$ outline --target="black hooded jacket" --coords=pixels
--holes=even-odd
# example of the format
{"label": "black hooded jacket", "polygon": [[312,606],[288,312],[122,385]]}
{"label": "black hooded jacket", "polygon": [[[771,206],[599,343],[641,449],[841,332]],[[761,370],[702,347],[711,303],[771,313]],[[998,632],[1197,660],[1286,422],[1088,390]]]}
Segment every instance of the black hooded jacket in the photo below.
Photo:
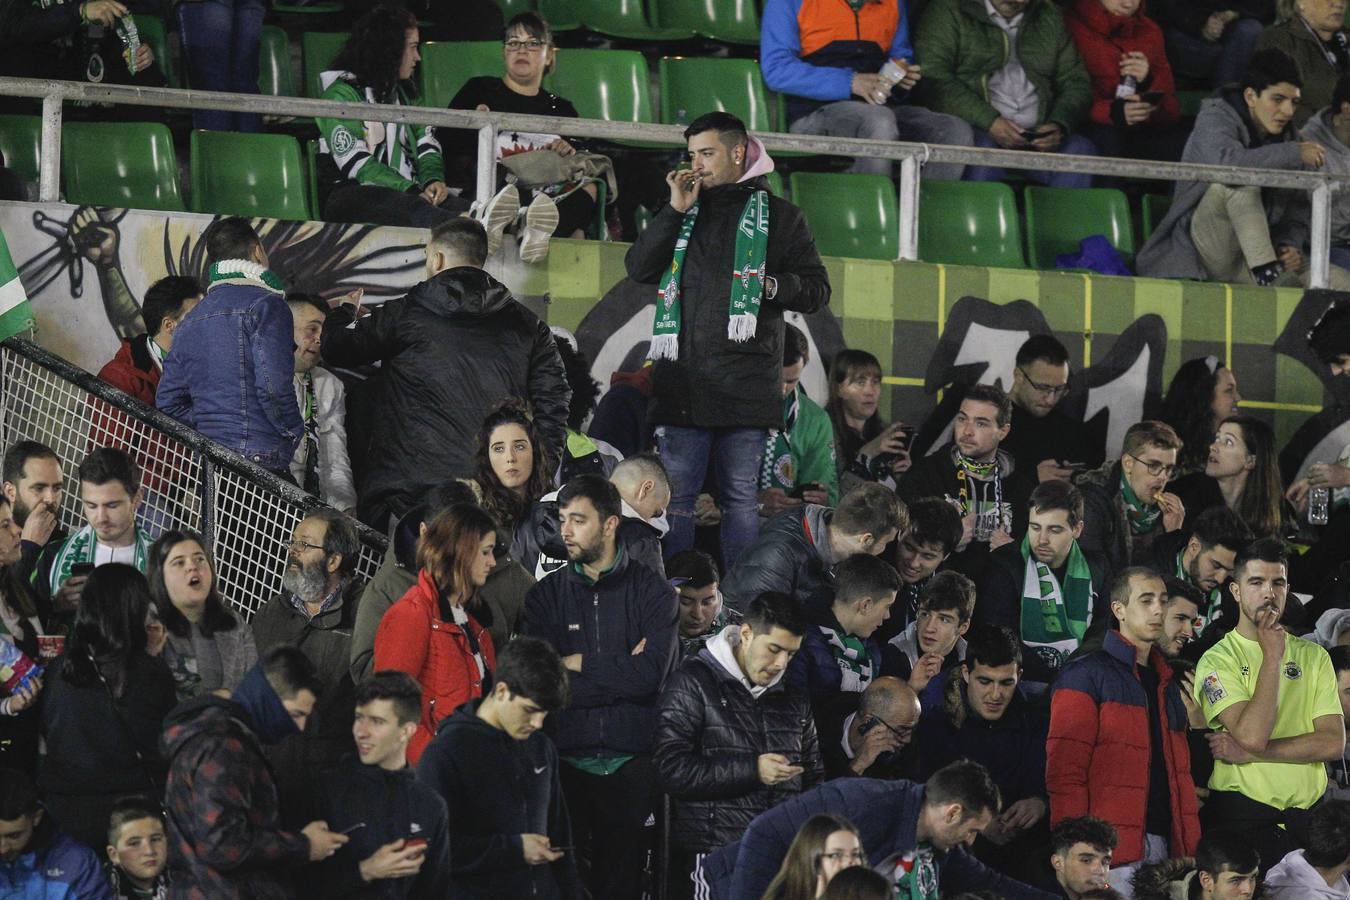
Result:
{"label": "black hooded jacket", "polygon": [[402,514],[426,489],[452,478],[472,475],[479,430],[487,413],[502,400],[516,396],[528,401],[550,452],[556,457],[564,445],[570,389],[549,326],[512,297],[508,289],[481,269],[457,266],[415,286],[405,297],[387,301],[351,327],[353,311],[345,305],[330,313],[323,328],[322,357],[330,366],[351,367],[382,361],[378,428],[371,440],[368,465],[359,485],[361,519],[382,527],[389,513]]}

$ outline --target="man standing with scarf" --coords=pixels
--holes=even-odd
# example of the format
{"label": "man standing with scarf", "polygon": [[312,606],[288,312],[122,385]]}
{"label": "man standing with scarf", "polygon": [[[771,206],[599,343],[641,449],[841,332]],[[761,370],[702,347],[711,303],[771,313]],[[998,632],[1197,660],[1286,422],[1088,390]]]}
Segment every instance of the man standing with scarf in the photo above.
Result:
{"label": "man standing with scarf", "polygon": [[665,543],[668,555],[693,546],[693,507],[712,461],[720,493],[722,548],[728,569],[756,534],[758,477],[768,430],[784,428],[781,386],[784,310],[812,313],[827,305],[831,287],[801,211],[770,193],[764,178],[775,166],[759,141],[749,137],[741,120],[718,111],[699,117],[685,131],[691,168],[669,173],[670,200],[629,250],[625,263],[632,280],[657,286],[651,356],[654,366],[649,417],[656,427],[660,454],[672,478],[671,529]]}
{"label": "man standing with scarf", "polygon": [[209,285],[203,300],[181,320],[156,393],[157,408],[259,465],[290,481],[289,466],[305,430],[293,387],[293,324],[280,279],[268,269],[268,259],[260,240],[245,218],[231,217],[215,222],[205,233]]}

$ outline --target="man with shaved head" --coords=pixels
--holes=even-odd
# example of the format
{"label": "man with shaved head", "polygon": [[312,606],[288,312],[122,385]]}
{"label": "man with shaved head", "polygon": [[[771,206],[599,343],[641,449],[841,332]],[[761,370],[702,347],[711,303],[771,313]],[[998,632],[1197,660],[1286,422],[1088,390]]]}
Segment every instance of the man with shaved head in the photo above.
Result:
{"label": "man with shaved head", "polygon": [[874,679],[860,695],[855,695],[856,708],[841,707],[818,714],[822,757],[825,763],[827,778],[853,777],[896,778],[914,778],[917,774],[917,749],[912,740],[921,712],[919,698],[909,684],[897,677],[885,676]]}

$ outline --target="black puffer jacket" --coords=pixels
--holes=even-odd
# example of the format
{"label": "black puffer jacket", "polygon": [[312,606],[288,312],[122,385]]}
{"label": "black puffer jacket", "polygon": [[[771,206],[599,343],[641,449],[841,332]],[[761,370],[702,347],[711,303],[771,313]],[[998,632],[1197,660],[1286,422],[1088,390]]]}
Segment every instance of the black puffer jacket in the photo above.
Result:
{"label": "black puffer jacket", "polygon": [[833,559],[828,563],[822,556],[822,549],[828,555],[828,525],[834,510],[820,505],[810,504],[780,513],[764,525],[756,539],[741,555],[720,586],[726,602],[732,608],[744,613],[753,598],[768,590],[791,594],[801,599],[812,609],[819,611],[829,607],[834,599]]}
{"label": "black puffer jacket", "polygon": [[450,478],[471,475],[479,428],[490,409],[508,396],[527,399],[554,459],[563,447],[570,392],[552,334],[546,324],[513,298],[507,288],[479,268],[450,268],[415,286],[405,297],[387,301],[350,329],[352,311],[342,306],[330,313],[323,328],[322,357],[330,365],[349,367],[383,361],[379,394],[380,423],[370,447],[368,467],[359,486],[361,520],[382,528],[390,513],[401,514],[429,488]]}
{"label": "black puffer jacket", "polygon": [[[661,787],[674,798],[673,833],[677,845],[690,852],[705,852],[740,838],[755,816],[822,781],[824,774],[814,722],[807,696],[788,687],[781,678],[757,697],[752,696],[735,664],[728,633],[736,634],[731,625],[672,675],[661,697],[654,747],[654,758]],[[777,752],[803,765],[803,775],[773,786],[765,786],[758,777],[758,756]]]}
{"label": "black puffer jacket", "polygon": [[[762,300],[755,337],[741,344],[728,339],[729,299],[735,260],[735,236],[746,202],[754,189],[768,189],[763,177],[753,177],[738,183],[711,188],[701,194],[698,220],[689,241],[681,287],[682,324],[678,360],[660,360],[655,364],[648,420],[654,424],[703,427],[781,428],[782,424],[781,364],[783,343],[782,311],[816,312],[827,304],[831,293],[828,278],[800,209],[770,194],[768,245],[764,269],[779,283],[774,300]],[[670,266],[683,215],[666,205],[629,250],[625,259],[628,275],[635,281],[656,286]],[[749,172],[772,170],[762,147],[751,139]]]}

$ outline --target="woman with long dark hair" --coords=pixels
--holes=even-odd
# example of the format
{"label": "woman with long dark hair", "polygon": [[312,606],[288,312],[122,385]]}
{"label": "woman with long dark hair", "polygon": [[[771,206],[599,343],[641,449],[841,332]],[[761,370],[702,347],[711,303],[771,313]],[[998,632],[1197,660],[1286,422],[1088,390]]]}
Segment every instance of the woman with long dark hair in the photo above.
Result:
{"label": "woman with long dark hair", "polygon": [[95,568],[81,591],[73,628],[63,655],[50,666],[39,704],[47,751],[39,770],[39,786],[44,790],[46,809],[69,835],[93,847],[106,847],[106,824],[113,805],[123,796],[138,795],[156,801],[162,796],[166,771],[158,747],[164,718],[177,702],[173,678],[163,661],[147,654],[147,629],[152,603],[146,578],[132,566],[112,562]]}
{"label": "woman with long dark hair", "polygon": [[1210,446],[1205,473],[1216,481],[1226,504],[1248,524],[1257,538],[1274,536],[1282,537],[1288,520],[1279,471],[1277,451],[1273,429],[1263,421],[1247,415],[1232,415],[1222,421]]}
{"label": "woman with long dark hair", "polygon": [[190,530],[182,529],[166,532],[152,545],[149,556],[148,580],[156,616],[166,631],[166,641],[160,655],[172,673],[179,701],[210,692],[231,693],[258,657],[252,632],[226,606],[217,589],[213,561],[200,535]]}
{"label": "woman with long dark hair", "polygon": [[422,718],[408,746],[409,763],[415,763],[436,732],[439,723],[464,702],[481,697],[495,667],[494,642],[480,619],[490,615],[479,593],[495,563],[496,526],[489,514],[471,504],[455,504],[436,516],[419,539],[417,552],[418,582],[384,614],[375,637],[373,670],[395,669],[409,673],[423,687]]}
{"label": "woman with long dark hair", "polygon": [[804,822],[790,846],[779,871],[764,894],[762,900],[814,900],[822,895],[835,874],[847,867],[866,864],[867,859],[855,827],[845,819],[832,814],[817,814]]}
{"label": "woman with long dark hair", "polygon": [[907,441],[902,432],[903,422],[884,423],[879,413],[882,371],[879,360],[870,352],[854,349],[845,349],[837,353],[830,365],[829,394],[826,409],[833,425],[836,443],[836,461],[840,476],[839,492],[841,496],[861,481],[880,481],[894,487],[894,478],[912,466]]}
{"label": "woman with long dark hair", "polygon": [[[40,658],[39,636],[44,634],[44,625],[35,600],[25,581],[15,574],[15,565],[21,557],[21,529],[15,521],[9,501],[0,494],[0,639],[12,644],[35,662]],[[22,689],[0,700],[0,767],[17,769],[32,777],[36,773],[39,744],[39,720],[33,707],[42,683],[40,677],[30,689]]]}
{"label": "woman with long dark hair", "polygon": [[503,543],[509,546],[518,527],[529,522],[529,513],[537,500],[553,488],[552,479],[555,463],[548,454],[536,425],[527,414],[521,401],[511,400],[502,403],[487,415],[480,430],[475,460],[475,475],[469,482],[480,499],[481,506],[494,520]]}
{"label": "woman with long dark hair", "polygon": [[1233,371],[1222,365],[1216,356],[1188,360],[1180,366],[1169,385],[1157,418],[1172,426],[1184,443],[1178,461],[1177,476],[1202,471],[1205,467],[1209,449],[1220,421],[1236,413],[1241,399]]}

